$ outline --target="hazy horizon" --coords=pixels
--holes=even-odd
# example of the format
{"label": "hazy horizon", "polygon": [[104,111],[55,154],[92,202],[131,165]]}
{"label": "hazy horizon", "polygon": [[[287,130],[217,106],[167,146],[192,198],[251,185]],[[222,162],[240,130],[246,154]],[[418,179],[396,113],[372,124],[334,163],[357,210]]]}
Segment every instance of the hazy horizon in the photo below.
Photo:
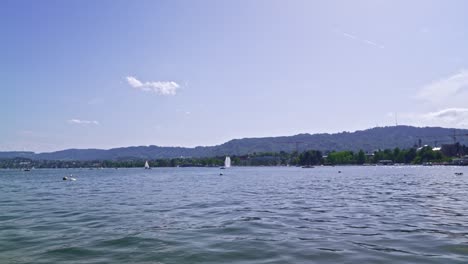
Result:
{"label": "hazy horizon", "polygon": [[[233,138],[226,140],[226,141],[211,145],[196,145],[192,146],[170,145],[154,145],[156,144],[140,145],[114,146],[107,148],[98,148],[93,146],[80,148],[74,147],[73,146],[65,149],[60,149],[45,151],[34,151],[25,149],[23,150],[10,150],[6,151],[0,150],[0,152],[33,152],[37,154],[42,153],[49,153],[66,150],[75,149],[84,150],[88,149],[107,150],[119,148],[138,147],[147,147],[154,146],[158,147],[177,148],[191,148],[191,149],[199,147],[215,147],[223,144],[233,140],[252,139],[262,138],[277,137],[291,137],[303,134],[315,135],[316,134],[326,134],[333,135],[343,133],[353,133],[368,130],[381,128],[396,127],[395,125],[391,126],[383,126],[373,127],[365,129],[361,129],[350,131],[345,130],[334,132],[306,133],[308,132],[289,135],[266,136],[262,137],[257,137],[253,136],[251,137]],[[462,130],[463,128],[438,127],[436,126],[428,127],[430,126],[416,126],[400,125],[396,125],[400,127],[406,126],[404,127],[429,128],[440,128],[449,129]],[[440,139],[441,138],[452,135],[447,134],[445,135],[440,135]],[[292,144],[293,142],[289,142]]]}
{"label": "hazy horizon", "polygon": [[0,51],[0,76],[3,81],[0,100],[0,151],[23,151],[46,152],[74,148],[110,149],[116,147],[151,145],[192,147],[217,145],[238,138],[267,137],[363,130],[374,127],[400,125],[468,128],[468,58],[466,29],[468,1],[392,1],[388,0],[328,1],[225,1],[205,0],[193,2],[183,1],[22,1],[3,1],[0,13],[0,29],[4,38]]}

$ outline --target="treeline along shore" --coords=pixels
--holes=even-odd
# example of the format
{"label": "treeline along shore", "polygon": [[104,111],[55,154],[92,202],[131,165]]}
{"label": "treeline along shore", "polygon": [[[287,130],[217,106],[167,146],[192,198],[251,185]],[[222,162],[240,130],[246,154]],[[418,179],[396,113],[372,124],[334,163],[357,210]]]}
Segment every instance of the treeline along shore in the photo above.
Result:
{"label": "treeline along shore", "polygon": [[[439,148],[428,146],[405,149],[394,148],[394,149],[377,150],[371,153],[367,153],[361,150],[357,152],[349,151],[331,151],[323,153],[316,150],[309,150],[301,152],[265,152],[231,156],[232,166],[299,166],[322,165],[363,165],[367,164],[371,165],[378,164],[382,165],[403,164],[444,165],[468,165],[468,146],[457,144],[444,145]],[[134,158],[121,159],[117,160],[100,160],[84,161],[62,160],[35,160],[20,157],[0,160],[0,168],[5,169],[57,168],[125,168],[144,167],[146,160]],[[221,156],[199,158],[189,157],[184,157],[168,159],[156,159],[148,160],[150,167],[218,167],[224,165],[225,155]]]}

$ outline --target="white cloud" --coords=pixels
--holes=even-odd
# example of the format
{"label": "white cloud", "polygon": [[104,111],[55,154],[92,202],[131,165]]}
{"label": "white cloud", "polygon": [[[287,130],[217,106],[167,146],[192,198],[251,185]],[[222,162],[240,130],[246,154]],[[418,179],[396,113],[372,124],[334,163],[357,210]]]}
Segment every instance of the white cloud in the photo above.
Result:
{"label": "white cloud", "polygon": [[71,120],[68,120],[68,123],[72,124],[87,125],[99,125],[100,123],[98,121],[92,120],[93,121],[87,120],[73,119],[69,119]]}
{"label": "white cloud", "polygon": [[143,86],[143,84],[138,80],[134,77],[130,76],[127,76],[126,78],[129,85],[135,88],[138,88]]}
{"label": "white cloud", "polygon": [[424,115],[423,116],[425,119],[451,125],[462,127],[468,126],[468,108],[448,108],[435,112],[431,112]]}
{"label": "white cloud", "polygon": [[426,113],[407,113],[402,115],[403,119],[413,125],[424,126],[431,126],[454,127],[464,128],[468,127],[468,108],[448,108],[437,111]]}
{"label": "white cloud", "polygon": [[401,117],[404,122],[408,122],[409,124],[421,126],[436,126],[449,127],[468,128],[468,108],[466,108],[468,97],[468,70],[463,69],[445,78],[443,78],[432,82],[422,87],[417,93],[416,98],[428,104],[426,106],[433,110],[431,112],[421,113],[402,113]]}
{"label": "white cloud", "polygon": [[[468,99],[468,80],[468,70],[463,69],[457,73],[450,76],[433,82],[423,87],[419,92],[417,96],[420,99],[428,101],[437,104],[444,103],[448,101],[453,103],[453,98],[459,101],[460,97],[464,97],[464,99]],[[453,97],[456,96],[456,98]]]}
{"label": "white cloud", "polygon": [[144,83],[132,76],[127,76],[126,79],[129,85],[134,88],[137,89],[148,92],[153,92],[157,94],[164,95],[176,95],[177,91],[177,90],[180,86],[176,82],[170,81],[164,81],[144,82]]}

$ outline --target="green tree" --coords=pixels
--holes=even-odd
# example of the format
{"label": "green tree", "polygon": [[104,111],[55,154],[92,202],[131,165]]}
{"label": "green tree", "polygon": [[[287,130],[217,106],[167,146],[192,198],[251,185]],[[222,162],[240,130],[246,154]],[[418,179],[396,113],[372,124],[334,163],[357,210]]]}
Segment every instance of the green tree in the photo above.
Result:
{"label": "green tree", "polygon": [[357,155],[356,161],[358,165],[359,164],[361,165],[364,164],[366,162],[366,158],[365,154],[363,150],[360,150]]}

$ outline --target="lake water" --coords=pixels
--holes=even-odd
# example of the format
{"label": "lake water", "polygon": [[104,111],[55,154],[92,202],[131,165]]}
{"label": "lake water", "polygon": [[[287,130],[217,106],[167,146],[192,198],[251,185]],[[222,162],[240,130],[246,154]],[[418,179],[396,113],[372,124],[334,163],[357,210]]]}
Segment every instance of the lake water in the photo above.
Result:
{"label": "lake water", "polygon": [[[170,168],[147,170],[140,169],[66,170],[35,170],[28,172],[13,170],[0,170],[0,263],[425,263],[468,263],[468,167],[402,167],[390,166],[386,167],[319,167],[312,169],[290,168],[232,168],[225,170],[214,168]],[[73,173],[76,181],[62,181],[62,177]],[[454,172],[464,172],[464,176],[456,176]]]}

